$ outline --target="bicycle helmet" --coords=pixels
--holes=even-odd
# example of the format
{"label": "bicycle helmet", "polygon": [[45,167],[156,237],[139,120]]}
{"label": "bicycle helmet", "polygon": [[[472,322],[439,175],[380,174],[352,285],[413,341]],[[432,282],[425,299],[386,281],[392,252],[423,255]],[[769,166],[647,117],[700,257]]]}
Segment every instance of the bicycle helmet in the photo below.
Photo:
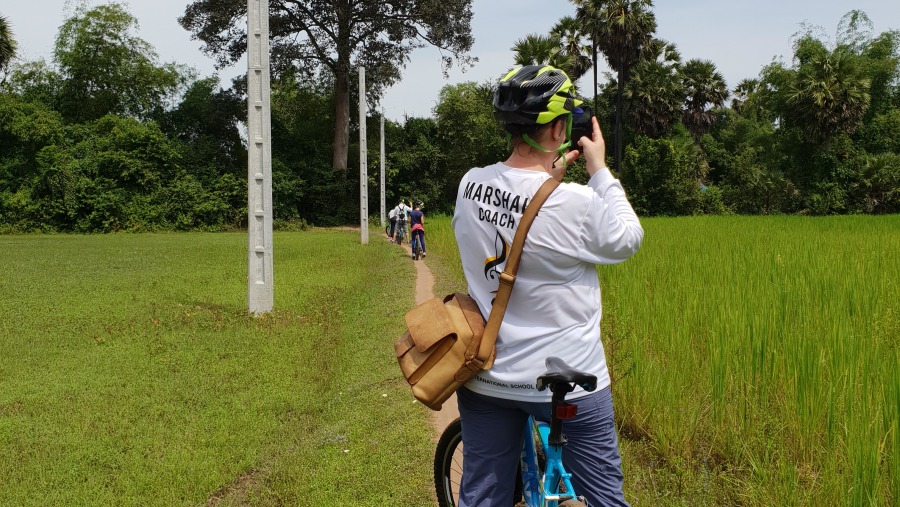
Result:
{"label": "bicycle helmet", "polygon": [[511,71],[501,79],[493,97],[494,115],[503,125],[544,125],[563,114],[570,114],[582,101],[575,99],[573,84],[565,72],[549,65],[529,65]]}
{"label": "bicycle helmet", "polygon": [[556,150],[561,155],[571,144],[572,112],[583,102],[575,98],[573,83],[563,71],[549,65],[529,65],[511,71],[500,80],[493,97],[494,115],[504,126],[509,141],[513,133],[520,134],[525,142],[534,148],[544,152],[550,151],[532,140],[528,134],[540,126],[548,124],[561,115],[567,115],[566,141]]}

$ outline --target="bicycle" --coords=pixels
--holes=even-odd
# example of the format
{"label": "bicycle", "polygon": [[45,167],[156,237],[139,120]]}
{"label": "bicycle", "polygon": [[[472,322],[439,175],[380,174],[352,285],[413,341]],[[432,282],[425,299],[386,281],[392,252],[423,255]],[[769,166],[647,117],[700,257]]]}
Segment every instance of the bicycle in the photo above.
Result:
{"label": "bicycle", "polygon": [[[584,498],[578,497],[571,483],[571,474],[565,471],[562,461],[562,448],[567,443],[562,431],[563,420],[575,418],[577,406],[565,402],[565,395],[574,390],[576,385],[588,391],[596,389],[596,376],[573,369],[558,357],[547,357],[546,362],[547,371],[537,378],[537,390],[550,389],[552,393],[551,422],[539,421],[530,416],[527,421],[520,468],[515,492],[516,507],[587,507]],[[457,506],[459,487],[462,476],[462,451],[461,422],[457,418],[443,432],[437,446],[434,461],[435,485],[439,507],[453,507]]]}
{"label": "bicycle", "polygon": [[415,260],[419,260],[423,255],[421,241],[415,233],[415,231],[413,231],[411,243],[412,259]]}
{"label": "bicycle", "polygon": [[400,222],[398,221],[396,225],[395,231],[396,235],[396,244],[400,245],[403,241],[406,236],[406,222]]}

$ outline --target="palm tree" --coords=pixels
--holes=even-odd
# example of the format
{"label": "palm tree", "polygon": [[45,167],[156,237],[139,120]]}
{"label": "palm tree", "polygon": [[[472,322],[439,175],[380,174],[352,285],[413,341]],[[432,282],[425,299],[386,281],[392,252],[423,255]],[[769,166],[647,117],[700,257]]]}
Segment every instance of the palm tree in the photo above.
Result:
{"label": "palm tree", "polygon": [[581,78],[592,66],[590,47],[584,45],[583,34],[579,22],[574,18],[569,15],[560,19],[550,32],[551,36],[559,41],[562,51],[569,59],[570,69],[564,69],[572,81],[574,82]]}
{"label": "palm tree", "polygon": [[833,51],[814,56],[800,66],[793,81],[788,88],[787,101],[788,109],[787,120],[800,129],[808,140],[828,142],[835,133],[841,131],[852,134],[861,124],[870,100],[869,88],[870,80],[866,78],[855,56],[839,48]]}
{"label": "palm tree", "polygon": [[681,115],[681,105],[684,97],[683,88],[677,72],[681,58],[675,45],[656,39],[647,46],[644,59],[633,68],[630,80],[625,85],[624,96],[628,103],[628,111],[637,132],[653,138],[659,138],[670,130]]}
{"label": "palm tree", "polygon": [[8,22],[4,16],[0,15],[0,71],[4,70],[13,59],[15,58],[17,45],[12,36],[12,31]]}
{"label": "palm tree", "polygon": [[516,41],[512,49],[514,53],[514,61],[516,65],[551,65],[568,72],[568,68],[571,67],[569,58],[561,49],[561,44],[559,39],[552,36],[545,36],[534,34],[530,34]]}
{"label": "palm tree", "polygon": [[748,78],[740,81],[733,91],[733,98],[731,104],[732,109],[739,113],[744,112],[748,103],[757,92],[761,84],[761,83],[758,79]]}
{"label": "palm tree", "polygon": [[623,139],[623,104],[624,86],[628,79],[632,68],[639,62],[645,46],[649,44],[656,29],[656,21],[652,10],[652,0],[572,0],[577,7],[576,17],[590,36],[596,50],[603,53],[610,66],[617,74],[615,145],[615,163],[617,168],[621,166]]}
{"label": "palm tree", "polygon": [[685,93],[685,99],[682,120],[695,139],[699,140],[700,136],[710,128],[715,120],[715,116],[711,111],[711,107],[722,107],[729,94],[727,86],[722,76],[711,61],[692,59],[685,63],[680,70],[681,78]]}

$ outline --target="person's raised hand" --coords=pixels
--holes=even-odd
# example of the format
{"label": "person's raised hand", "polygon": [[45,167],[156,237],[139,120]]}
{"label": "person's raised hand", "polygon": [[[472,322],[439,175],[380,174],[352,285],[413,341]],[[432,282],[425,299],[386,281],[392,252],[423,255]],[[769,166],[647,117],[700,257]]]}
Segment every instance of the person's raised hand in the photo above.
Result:
{"label": "person's raised hand", "polygon": [[583,137],[577,142],[582,148],[586,161],[586,169],[589,176],[592,176],[598,171],[606,166],[605,157],[605,143],[599,123],[596,117],[592,117],[593,132],[593,138]]}

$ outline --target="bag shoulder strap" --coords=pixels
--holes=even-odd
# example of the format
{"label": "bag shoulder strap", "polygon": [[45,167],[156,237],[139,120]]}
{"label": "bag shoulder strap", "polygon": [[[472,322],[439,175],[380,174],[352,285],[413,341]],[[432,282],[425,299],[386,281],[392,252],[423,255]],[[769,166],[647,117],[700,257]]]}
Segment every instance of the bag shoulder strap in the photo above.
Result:
{"label": "bag shoulder strap", "polygon": [[500,326],[508,304],[512,288],[515,283],[516,275],[526,236],[539,210],[549,196],[558,187],[559,182],[551,177],[543,183],[529,203],[517,228],[509,256],[504,270],[500,275],[500,281],[497,294],[493,303],[476,358],[483,363],[487,362],[493,351]]}

